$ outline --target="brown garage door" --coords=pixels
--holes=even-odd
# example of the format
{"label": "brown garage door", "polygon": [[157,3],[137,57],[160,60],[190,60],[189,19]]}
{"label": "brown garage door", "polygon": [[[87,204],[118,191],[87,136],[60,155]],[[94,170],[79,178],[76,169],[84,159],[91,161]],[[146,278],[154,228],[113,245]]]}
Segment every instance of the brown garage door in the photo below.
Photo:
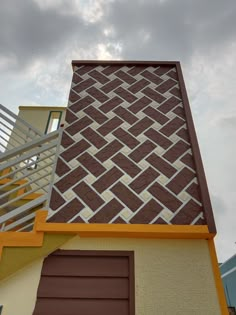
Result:
{"label": "brown garage door", "polygon": [[100,315],[134,315],[134,267],[133,252],[119,251],[89,251],[67,250],[58,250],[49,256],[44,260],[35,309],[33,315]]}

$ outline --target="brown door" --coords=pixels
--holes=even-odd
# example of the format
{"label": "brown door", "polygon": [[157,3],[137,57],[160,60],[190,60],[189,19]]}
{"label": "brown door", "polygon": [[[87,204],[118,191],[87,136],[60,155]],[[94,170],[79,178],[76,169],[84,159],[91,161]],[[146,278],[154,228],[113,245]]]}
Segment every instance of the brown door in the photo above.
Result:
{"label": "brown door", "polygon": [[38,291],[36,305],[33,315],[97,315],[101,314],[106,315],[134,315],[134,269],[133,252],[113,251],[90,251],[68,250],[59,250],[48,256],[44,261]]}

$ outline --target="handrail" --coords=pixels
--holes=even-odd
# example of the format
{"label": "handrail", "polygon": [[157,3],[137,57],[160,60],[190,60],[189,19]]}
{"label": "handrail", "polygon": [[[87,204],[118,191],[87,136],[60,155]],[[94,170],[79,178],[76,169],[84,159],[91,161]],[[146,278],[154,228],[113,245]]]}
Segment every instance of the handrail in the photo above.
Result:
{"label": "handrail", "polygon": [[29,123],[18,116],[16,115],[1,104],[0,105],[0,110],[4,111],[6,113],[10,116],[11,116],[18,121],[19,121],[23,124],[25,125],[32,130],[37,134],[42,137],[43,133],[33,126],[29,124]]}
{"label": "handrail", "polygon": [[[0,153],[0,207],[1,211],[0,220],[0,230],[5,231],[15,229],[19,231],[28,228],[32,225],[37,207],[40,206],[47,207],[49,202],[49,198],[51,191],[53,178],[55,170],[56,160],[60,145],[60,138],[63,130],[58,130],[47,134],[43,134],[0,104],[0,108],[4,113],[0,112],[0,116],[4,118],[4,123],[1,122],[3,130],[0,135],[4,142],[6,151]],[[5,113],[10,116],[6,117]],[[10,128],[12,125],[13,129]]]}

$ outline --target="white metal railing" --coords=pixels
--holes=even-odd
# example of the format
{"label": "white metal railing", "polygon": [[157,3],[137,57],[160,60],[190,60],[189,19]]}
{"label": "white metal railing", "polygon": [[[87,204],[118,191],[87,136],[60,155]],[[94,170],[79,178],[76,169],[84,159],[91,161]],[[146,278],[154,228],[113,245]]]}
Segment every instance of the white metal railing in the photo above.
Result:
{"label": "white metal railing", "polygon": [[39,138],[44,135],[38,130],[6,108],[0,104],[0,152],[4,152],[20,146],[37,138]]}
{"label": "white metal railing", "polygon": [[[56,159],[60,143],[59,138],[62,131],[55,131],[46,135],[40,134],[24,122],[28,133],[26,141],[18,142],[14,133],[12,141],[12,133],[9,133],[9,140],[3,144],[4,151],[0,153],[0,230],[5,231],[14,230],[18,231],[25,230],[31,230],[35,215],[35,212],[38,208],[47,207],[54,174]],[[13,130],[19,132],[19,120],[15,126],[12,121]],[[4,109],[8,115],[14,117],[9,110]],[[3,142],[0,138],[0,143]]]}

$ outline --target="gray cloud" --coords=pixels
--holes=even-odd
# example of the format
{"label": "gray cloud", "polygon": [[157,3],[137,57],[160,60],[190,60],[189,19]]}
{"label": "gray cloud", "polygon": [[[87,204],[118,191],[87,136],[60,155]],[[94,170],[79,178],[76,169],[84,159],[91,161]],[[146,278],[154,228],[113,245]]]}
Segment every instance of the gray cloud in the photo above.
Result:
{"label": "gray cloud", "polygon": [[[236,39],[236,2],[232,0],[225,1],[219,0],[206,0],[192,1],[188,0],[142,1],[125,1],[120,0],[113,3],[111,7],[107,18],[108,24],[112,25],[115,31],[115,38],[123,44],[123,56],[126,58],[138,58],[165,59],[178,59],[184,61],[190,60],[194,52],[203,50],[208,53],[210,48],[213,52],[216,47],[220,48],[222,44],[226,44]],[[145,41],[144,36],[145,33],[149,35],[149,39]]]}
{"label": "gray cloud", "polygon": [[0,18],[1,22],[0,35],[0,57],[7,59],[9,57],[16,61],[16,65],[23,66],[38,58],[48,58],[54,54],[58,54],[69,45],[72,39],[77,40],[82,47],[87,47],[89,43],[93,43],[100,32],[99,26],[94,24],[89,25],[85,23],[81,16],[63,14],[63,8],[61,5],[57,8],[41,9],[33,0],[15,1],[3,0],[1,3]]}

